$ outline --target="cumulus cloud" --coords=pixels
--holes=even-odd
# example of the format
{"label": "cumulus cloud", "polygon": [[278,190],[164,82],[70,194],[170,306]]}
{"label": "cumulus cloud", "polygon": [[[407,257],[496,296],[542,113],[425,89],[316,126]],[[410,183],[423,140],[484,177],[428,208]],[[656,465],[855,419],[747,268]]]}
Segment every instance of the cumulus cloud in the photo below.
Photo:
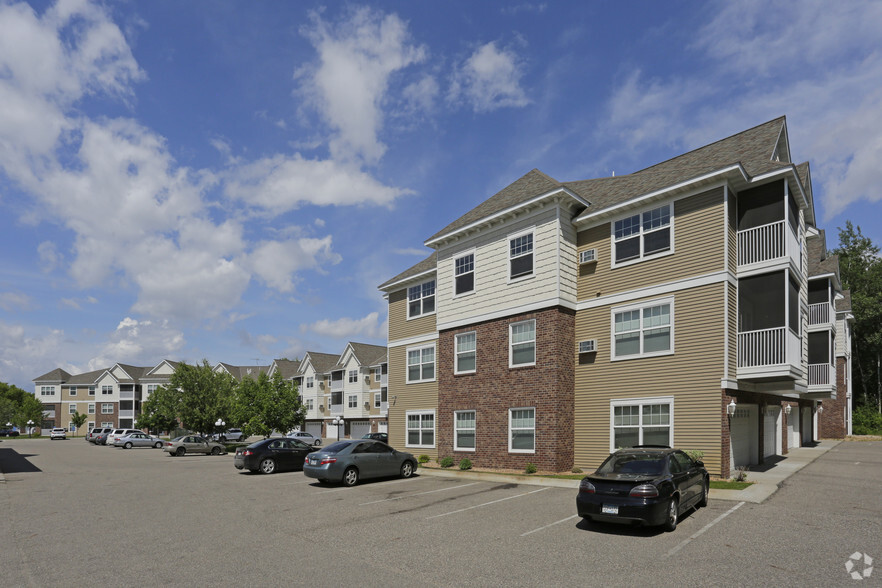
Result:
{"label": "cumulus cloud", "polygon": [[490,42],[479,47],[461,64],[456,68],[448,97],[453,102],[463,101],[477,112],[486,112],[505,107],[524,107],[530,102],[521,86],[521,79],[523,75],[523,63],[512,49],[498,48],[495,42]]}
{"label": "cumulus cloud", "polygon": [[184,345],[184,336],[182,332],[172,327],[168,321],[139,320],[131,317],[124,317],[117,326],[114,332],[109,334],[108,341],[103,347],[98,355],[88,360],[86,371],[102,369],[120,363],[139,365],[148,365],[158,363],[157,358],[165,358],[176,357]]}
{"label": "cumulus cloud", "polygon": [[57,367],[61,367],[69,371],[75,368],[69,364],[47,366],[43,363],[46,357],[54,357],[63,355],[62,350],[65,346],[65,333],[60,329],[46,329],[39,333],[26,331],[23,325],[6,323],[0,320],[0,381],[14,384],[26,390],[33,390],[31,380]]}
{"label": "cumulus cloud", "polygon": [[0,308],[8,312],[19,310],[23,311],[31,309],[33,306],[33,301],[30,296],[22,292],[5,291],[7,292],[0,292]]}
{"label": "cumulus cloud", "polygon": [[301,326],[301,331],[348,340],[352,340],[361,337],[380,339],[385,339],[387,332],[387,323],[379,321],[379,313],[373,312],[362,318],[342,318],[335,320],[323,319],[310,324]]}
{"label": "cumulus cloud", "polygon": [[283,242],[273,241],[259,243],[248,257],[248,264],[259,277],[269,286],[280,292],[290,292],[294,289],[293,276],[296,272],[306,269],[320,270],[322,266],[336,264],[343,258],[332,250],[332,238],[328,236],[320,239],[305,238]]}

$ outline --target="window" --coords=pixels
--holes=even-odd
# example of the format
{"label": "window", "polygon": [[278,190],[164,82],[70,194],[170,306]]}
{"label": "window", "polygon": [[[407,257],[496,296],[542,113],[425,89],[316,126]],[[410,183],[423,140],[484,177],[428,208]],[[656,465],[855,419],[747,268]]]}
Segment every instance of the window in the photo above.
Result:
{"label": "window", "polygon": [[611,451],[624,447],[632,447],[638,445],[659,445],[672,446],[672,412],[673,398],[664,398],[640,399],[625,401],[612,401],[611,406],[612,432],[611,437]]}
{"label": "window", "polygon": [[454,414],[454,450],[474,450],[476,446],[476,411],[456,411]]}
{"label": "window", "polygon": [[458,295],[474,291],[474,254],[470,253],[454,260],[455,290],[455,295]]}
{"label": "window", "polygon": [[306,378],[306,387],[307,389],[315,387],[314,386],[314,376],[310,376]]}
{"label": "window", "polygon": [[88,395],[91,396],[95,396],[96,391],[96,387],[94,386],[89,386],[88,389]]}
{"label": "window", "polygon": [[358,395],[349,395],[348,398],[348,408],[356,408],[357,406]]}
{"label": "window", "polygon": [[673,305],[670,301],[661,304],[623,309],[613,309],[613,359],[617,359],[669,354],[673,351],[672,309]]}
{"label": "window", "polygon": [[381,382],[382,374],[382,368],[374,368],[372,369],[374,382],[378,382],[377,383]]}
{"label": "window", "polygon": [[90,431],[95,428],[95,422],[93,421],[88,421],[87,424],[87,430],[91,430]]}
{"label": "window", "polygon": [[89,403],[88,406],[88,414],[95,414],[96,410],[96,406],[95,403]]}
{"label": "window", "polygon": [[150,397],[151,395],[155,393],[159,386],[158,384],[148,384],[146,387],[146,397],[145,399]]}
{"label": "window", "polygon": [[69,390],[70,397],[71,396],[76,396],[77,394],[77,387],[73,386],[71,386]]}
{"label": "window", "polygon": [[620,263],[631,260],[644,258],[648,256],[670,250],[671,242],[671,204],[663,206],[615,221],[613,225],[613,235],[614,257],[615,263]]}
{"label": "window", "polygon": [[471,373],[476,371],[476,332],[460,334],[455,336],[455,373],[459,374],[464,373]]}
{"label": "window", "polygon": [[103,385],[101,389],[102,389],[102,395],[112,395],[113,393],[113,387],[110,385]]}
{"label": "window", "polygon": [[408,318],[415,318],[435,311],[435,279],[422,284],[408,288]]}
{"label": "window", "polygon": [[407,364],[408,368],[407,377],[407,383],[433,381],[435,377],[435,345],[407,350]]}
{"label": "window", "polygon": [[434,433],[435,415],[434,411],[425,411],[427,412],[407,413],[407,436],[406,446],[413,447],[434,447]]}
{"label": "window", "polygon": [[113,414],[114,410],[113,409],[113,404],[111,403],[102,403],[101,408],[101,414]]}
{"label": "window", "polygon": [[509,410],[509,451],[516,453],[531,453],[535,452],[535,408],[518,408]]}
{"label": "window", "polygon": [[106,428],[110,428],[115,426],[113,422],[108,422],[110,421],[106,422],[102,422],[101,425],[102,427]]}
{"label": "window", "polygon": [[55,390],[54,386],[41,386],[41,396],[54,396],[55,392]]}
{"label": "window", "polygon": [[348,373],[348,382],[351,383],[356,383],[358,380],[358,371],[356,370],[349,370]]}
{"label": "window", "polygon": [[381,391],[380,393],[382,402],[388,402],[388,388],[386,387],[381,387]]}
{"label": "window", "polygon": [[375,393],[374,396],[374,407],[377,408],[381,408],[381,402],[382,394],[380,393]]}
{"label": "window", "polygon": [[535,336],[536,322],[535,319],[510,324],[510,367],[535,365],[535,356],[536,348]]}
{"label": "window", "polygon": [[532,275],[533,271],[533,232],[510,238],[509,242],[510,250],[510,279]]}
{"label": "window", "polygon": [[74,414],[77,412],[77,406],[74,404],[70,404],[69,407],[69,414],[73,415]]}
{"label": "window", "polygon": [[306,402],[306,406],[307,410],[313,410],[314,406],[314,400],[312,399],[307,399]]}

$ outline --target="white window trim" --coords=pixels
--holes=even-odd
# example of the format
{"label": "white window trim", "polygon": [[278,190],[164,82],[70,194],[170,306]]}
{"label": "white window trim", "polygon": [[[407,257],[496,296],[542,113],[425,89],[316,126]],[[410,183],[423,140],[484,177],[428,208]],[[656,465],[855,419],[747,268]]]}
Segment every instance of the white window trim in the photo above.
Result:
{"label": "white window trim", "polygon": [[[675,447],[674,430],[674,396],[665,396],[663,397],[651,397],[614,400],[610,400],[609,419],[609,437],[610,453],[616,451],[615,443],[614,408],[622,406],[640,406],[648,404],[668,404],[670,407],[670,433],[669,437],[670,443],[670,447]],[[639,429],[639,435],[638,442],[642,443],[643,428],[642,419],[642,409],[640,412],[641,423]]]}
{"label": "white window trim", "polygon": [[[611,268],[623,267],[641,262],[674,254],[675,250],[674,228],[675,224],[674,201],[670,201],[665,204],[657,204],[621,215],[615,218],[610,221],[610,241],[611,249],[610,258]],[[663,207],[666,205],[670,207],[670,220],[669,224],[670,232],[670,245],[668,250],[658,252],[647,255],[643,254],[643,238],[645,234],[642,226],[644,213]],[[616,260],[616,250],[615,223],[619,221],[638,214],[640,215],[640,230],[639,235],[640,241],[640,254],[638,257],[617,263]]]}
{"label": "white window trim", "polygon": [[[610,317],[610,361],[625,361],[629,360],[670,355],[675,354],[675,312],[674,297],[668,297],[624,306],[612,307]],[[642,310],[648,308],[664,305],[670,305],[670,350],[647,353],[642,352],[643,344],[643,321]],[[615,334],[615,318],[616,314],[636,310],[641,310],[640,324],[641,322],[640,330],[641,334],[640,339],[641,352],[637,354],[627,355],[620,357],[616,356]]]}
{"label": "white window trim", "polygon": [[77,396],[78,388],[79,387],[73,386],[69,388],[69,396]]}
{"label": "white window trim", "polygon": [[347,395],[347,408],[358,408],[358,395]]}
{"label": "white window trim", "polygon": [[96,394],[96,387],[94,386],[89,386],[88,389],[88,396],[90,396],[94,397]]}
{"label": "white window trim", "polygon": [[378,408],[377,409],[381,408],[382,402],[382,393],[377,391],[374,395],[374,408]]}
{"label": "white window trim", "polygon": [[[112,396],[114,392],[113,387],[112,385],[102,385],[102,389],[101,392],[103,396]],[[105,392],[105,389],[109,389],[109,392]]]}
{"label": "white window trim", "polygon": [[[113,408],[113,403],[101,403],[101,414],[112,414],[114,413]],[[109,406],[110,410],[109,411],[105,411],[105,406]]]}
{"label": "white window trim", "polygon": [[[472,409],[470,410],[462,410],[454,411],[453,421],[454,429],[454,451],[469,452],[476,452],[477,446],[477,415],[476,410]],[[468,447],[459,447],[458,442],[458,437],[457,433],[461,430],[465,431],[472,430],[475,434],[475,447],[470,448]],[[457,425],[457,415],[462,413],[473,413],[475,416],[475,425],[474,429],[459,429]]]}
{"label": "white window trim", "polygon": [[92,414],[92,415],[96,414],[96,404],[94,403],[89,403],[87,409],[87,414]]}
{"label": "white window trim", "polygon": [[[506,250],[506,260],[507,268],[506,268],[508,283],[515,283],[535,278],[536,272],[536,255],[537,249],[536,226],[516,233],[508,235],[505,242]],[[533,259],[533,266],[530,274],[514,277],[511,276],[511,245],[512,240],[529,234],[532,235],[532,248],[531,252]]]}
{"label": "white window trim", "polygon": [[[409,434],[410,429],[408,427],[409,417],[419,415],[433,415],[433,438],[437,444],[437,419],[435,410],[415,410],[413,411],[406,411],[405,416],[405,447],[424,448],[434,448],[435,444],[430,445],[422,444],[409,444]],[[420,428],[420,431],[429,430]]]}
{"label": "white window trim", "polygon": [[314,388],[314,384],[315,380],[313,376],[310,376],[306,377],[306,388],[309,389]]}
{"label": "white window trim", "polygon": [[[469,374],[476,373],[477,363],[477,335],[476,331],[471,331],[467,332],[454,334],[454,374],[458,375],[461,374]],[[458,368],[458,359],[459,353],[457,349],[458,345],[458,338],[465,335],[475,335],[475,350],[470,353],[475,353],[475,369],[459,371]]]}
{"label": "white window trim", "polygon": [[69,403],[69,415],[72,415],[76,413],[77,411],[77,406],[75,403],[71,403],[70,405]]}
{"label": "white window trim", "polygon": [[[408,286],[405,290],[406,295],[405,299],[406,305],[407,320],[411,320],[433,315],[437,313],[438,300],[437,295],[438,297],[437,279],[434,278],[430,280],[426,280],[412,286]],[[410,312],[410,303],[409,292],[411,288],[419,286],[422,290],[422,286],[429,282],[435,282],[435,292],[433,296],[435,297],[435,310],[429,312],[425,312],[418,315],[412,316]]]}
{"label": "white window trim", "polygon": [[[476,277],[477,263],[476,259],[477,257],[475,248],[470,250],[461,252],[458,254],[452,257],[452,295],[453,299],[474,295],[477,291],[477,282]],[[473,255],[473,267],[471,272],[473,276],[473,282],[472,289],[466,292],[460,293],[456,293],[456,280],[457,276],[456,271],[456,261],[468,255]]]}
{"label": "white window trim", "polygon": [[[509,358],[509,368],[521,368],[535,366],[538,353],[537,336],[537,323],[536,319],[526,319],[528,320],[517,321],[509,324],[508,332],[509,338],[508,346]],[[534,337],[533,341],[534,349],[534,358],[532,363],[513,364],[513,353],[512,330],[515,325],[521,324],[533,321],[534,327]],[[523,344],[524,342],[518,343]]]}
{"label": "white window trim", "polygon": [[53,386],[41,386],[41,396],[54,396],[55,394],[55,387]]}
{"label": "white window trim", "polygon": [[[535,450],[537,438],[536,430],[537,416],[537,411],[535,407],[527,406],[523,407],[513,407],[508,409],[508,453],[531,454],[535,454],[537,450]],[[532,450],[518,449],[512,449],[512,416],[513,412],[518,410],[532,410],[534,423],[533,430],[533,443],[534,447]]]}
{"label": "white window trim", "polygon": [[[438,359],[436,345],[434,342],[430,344],[410,347],[405,348],[405,371],[406,384],[412,384],[430,382],[436,382],[438,370]],[[426,379],[410,380],[410,365],[408,362],[408,358],[411,351],[421,351],[428,348],[432,348],[434,351],[434,367],[433,371],[434,377],[430,379]],[[420,374],[422,377],[422,367],[420,370]],[[420,363],[421,367],[424,364]]]}

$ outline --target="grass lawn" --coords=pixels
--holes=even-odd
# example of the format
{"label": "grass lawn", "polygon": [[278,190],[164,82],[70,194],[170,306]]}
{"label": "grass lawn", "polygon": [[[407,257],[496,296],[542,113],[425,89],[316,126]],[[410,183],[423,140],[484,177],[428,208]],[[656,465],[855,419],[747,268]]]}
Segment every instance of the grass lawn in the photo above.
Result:
{"label": "grass lawn", "polygon": [[752,482],[739,482],[723,480],[711,480],[710,485],[710,489],[737,490],[742,490],[748,487],[754,483]]}

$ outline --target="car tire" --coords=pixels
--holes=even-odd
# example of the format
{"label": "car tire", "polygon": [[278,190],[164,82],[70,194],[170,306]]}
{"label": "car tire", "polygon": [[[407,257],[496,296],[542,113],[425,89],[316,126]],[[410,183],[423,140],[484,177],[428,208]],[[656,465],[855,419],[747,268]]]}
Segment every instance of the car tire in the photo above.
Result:
{"label": "car tire", "polygon": [[705,479],[702,484],[702,496],[697,505],[699,508],[708,506],[709,488],[709,480]]}
{"label": "car tire", "polygon": [[127,442],[124,444],[124,448],[127,449],[131,449],[133,445],[132,444],[131,442]]}
{"label": "car tire", "polygon": [[413,475],[414,467],[413,463],[409,461],[406,461],[402,464],[400,474],[402,478],[409,478]]}
{"label": "car tire", "polygon": [[317,447],[321,445],[322,441],[321,439],[316,439],[313,445]]}
{"label": "car tire", "polygon": [[274,460],[268,458],[260,461],[259,471],[263,474],[273,474],[276,469],[276,465]]}
{"label": "car tire", "polygon": [[177,447],[175,451],[175,455],[178,456],[184,456],[186,453],[186,448],[184,447]]}
{"label": "car tire", "polygon": [[344,472],[342,480],[344,485],[350,487],[354,486],[358,483],[359,475],[358,470],[354,467],[349,466]]}
{"label": "car tire", "polygon": [[676,497],[672,497],[668,508],[667,519],[664,525],[664,530],[668,532],[673,532],[677,526],[679,515],[679,501]]}
{"label": "car tire", "polygon": [[221,448],[219,447],[213,447],[211,451],[211,455],[220,455],[222,452]]}
{"label": "car tire", "polygon": [[163,444],[161,443],[163,442],[156,442],[153,447],[159,449],[161,449]]}

